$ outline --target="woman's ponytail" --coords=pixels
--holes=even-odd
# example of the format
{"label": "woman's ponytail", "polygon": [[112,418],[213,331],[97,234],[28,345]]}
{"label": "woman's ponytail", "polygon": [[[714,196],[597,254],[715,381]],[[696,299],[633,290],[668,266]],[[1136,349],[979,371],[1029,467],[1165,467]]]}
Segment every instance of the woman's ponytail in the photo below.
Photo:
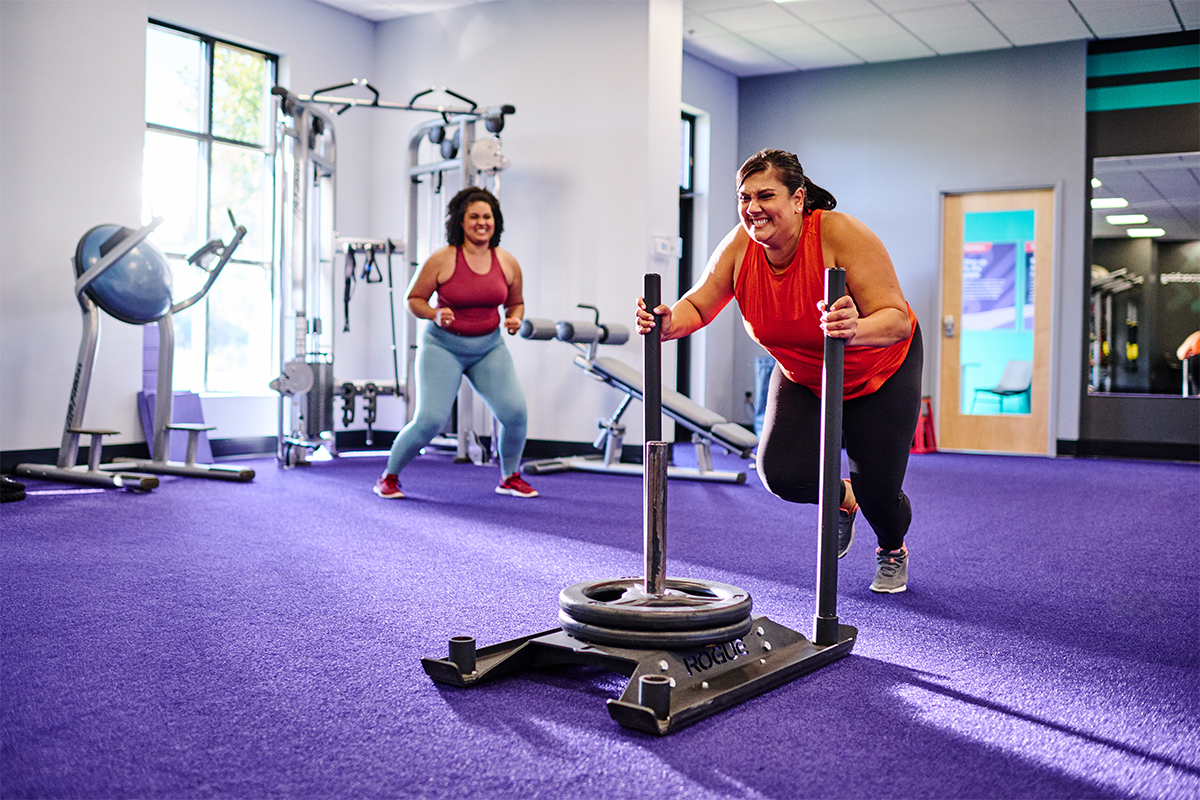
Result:
{"label": "woman's ponytail", "polygon": [[835,209],[837,203],[836,199],[830,192],[814,183],[809,179],[805,178],[805,197],[804,204],[806,212],[814,209],[831,210]]}

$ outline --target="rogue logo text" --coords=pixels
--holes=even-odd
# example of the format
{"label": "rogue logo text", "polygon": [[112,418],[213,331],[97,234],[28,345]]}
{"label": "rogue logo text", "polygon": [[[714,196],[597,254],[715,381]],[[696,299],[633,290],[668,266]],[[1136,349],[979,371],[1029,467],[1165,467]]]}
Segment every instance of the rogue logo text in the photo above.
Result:
{"label": "rogue logo text", "polygon": [[740,656],[748,654],[747,648],[740,638],[717,645],[712,645],[692,655],[683,657],[683,663],[689,675],[693,675],[698,671],[707,671],[715,666],[736,660]]}

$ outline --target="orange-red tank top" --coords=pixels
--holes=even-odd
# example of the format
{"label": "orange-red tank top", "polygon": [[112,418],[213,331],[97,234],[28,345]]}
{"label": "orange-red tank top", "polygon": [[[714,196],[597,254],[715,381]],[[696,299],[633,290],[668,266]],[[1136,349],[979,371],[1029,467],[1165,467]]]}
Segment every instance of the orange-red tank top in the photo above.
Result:
{"label": "orange-red tank top", "polygon": [[[748,245],[734,289],[747,333],[778,361],[784,374],[793,382],[806,386],[819,396],[821,388],[824,340],[817,303],[824,297],[824,264],[820,236],[821,210],[813,210],[806,220],[794,260],[781,275],[771,271],[763,246],[752,241]],[[886,347],[846,346],[844,362],[844,399],[851,399],[872,393],[896,372],[907,356],[912,333],[905,340]],[[909,306],[910,331],[915,330],[916,318]]]}
{"label": "orange-red tank top", "polygon": [[437,288],[437,308],[450,307],[454,312],[454,322],[444,330],[463,336],[477,336],[490,333],[499,327],[500,317],[498,306],[518,305],[523,302],[516,288],[508,285],[495,250],[491,248],[491,265],[489,271],[482,275],[473,271],[466,262],[462,248],[458,246],[454,271],[448,280]]}

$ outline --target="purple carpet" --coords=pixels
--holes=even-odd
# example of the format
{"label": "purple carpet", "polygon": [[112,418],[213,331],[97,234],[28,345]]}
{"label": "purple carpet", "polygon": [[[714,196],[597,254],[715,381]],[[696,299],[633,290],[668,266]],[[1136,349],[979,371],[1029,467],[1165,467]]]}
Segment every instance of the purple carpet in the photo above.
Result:
{"label": "purple carpet", "polygon": [[[416,460],[403,476],[406,501],[382,501],[369,491],[383,457],[349,458],[284,472],[271,460],[252,461],[259,476],[249,485],[171,478],[146,496],[28,480],[29,498],[0,506],[0,796],[7,798],[690,798],[1200,798],[1200,468],[1193,464],[932,454],[913,457],[906,486],[914,509],[909,592],[881,597],[866,589],[874,570],[873,533],[860,517],[857,542],[841,564],[840,620],[860,630],[851,656],[663,739],[627,731],[610,719],[604,702],[621,694],[626,678],[590,667],[553,668],[463,690],[434,685],[421,669],[421,656],[444,657],[449,636],[473,634],[482,646],[555,627],[559,589],[582,580],[641,573],[642,487],[637,478],[575,473],[531,477],[542,496],[529,501],[494,494],[498,468],[460,465],[437,453]],[[668,574],[730,583],[752,592],[756,612],[808,635],[813,627],[816,508],[789,505],[766,493],[752,473],[746,486],[671,481],[669,491]],[[746,462],[719,457],[717,468],[743,469]]]}

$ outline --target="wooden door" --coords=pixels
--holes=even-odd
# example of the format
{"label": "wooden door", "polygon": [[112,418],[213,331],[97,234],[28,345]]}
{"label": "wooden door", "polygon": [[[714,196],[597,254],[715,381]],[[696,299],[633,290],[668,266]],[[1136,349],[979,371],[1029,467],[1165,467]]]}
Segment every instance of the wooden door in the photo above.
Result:
{"label": "wooden door", "polygon": [[[938,447],[948,450],[1029,454],[1053,454],[1049,439],[1053,263],[1054,259],[1054,189],[1027,190],[943,195],[942,305],[938,423]],[[994,393],[1009,362],[1033,362],[1028,392],[1012,395]]]}

